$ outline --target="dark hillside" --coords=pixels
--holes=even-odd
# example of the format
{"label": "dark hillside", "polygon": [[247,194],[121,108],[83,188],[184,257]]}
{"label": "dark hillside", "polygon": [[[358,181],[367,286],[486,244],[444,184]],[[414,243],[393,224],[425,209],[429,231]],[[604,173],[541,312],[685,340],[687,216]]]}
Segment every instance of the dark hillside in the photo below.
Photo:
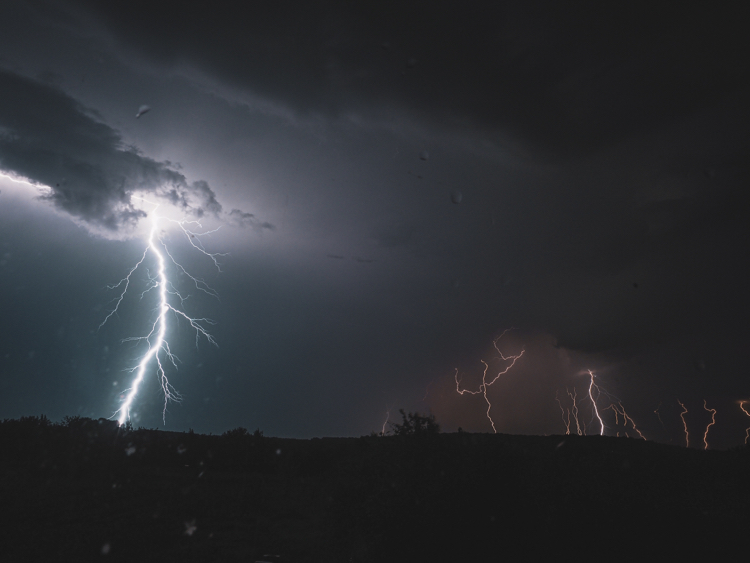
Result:
{"label": "dark hillside", "polygon": [[119,428],[111,422],[75,418],[57,426],[44,417],[0,422],[1,481],[0,499],[3,509],[0,537],[4,561],[257,561],[265,554],[279,554],[283,561],[460,561],[531,560],[577,552],[601,559],[627,553],[675,555],[707,550],[720,559],[744,543],[750,521],[750,452],[746,449],[704,452],[624,438],[564,436],[538,437],[458,433],[403,436],[297,440],[266,437],[239,429],[217,436]]}

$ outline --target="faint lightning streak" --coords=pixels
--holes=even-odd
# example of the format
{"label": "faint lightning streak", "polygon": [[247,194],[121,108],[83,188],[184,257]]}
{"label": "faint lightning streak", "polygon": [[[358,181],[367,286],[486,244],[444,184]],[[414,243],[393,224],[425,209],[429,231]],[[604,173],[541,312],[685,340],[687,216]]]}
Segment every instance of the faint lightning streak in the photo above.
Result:
{"label": "faint lightning streak", "polygon": [[712,413],[712,420],[706,428],[704,435],[704,449],[707,450],[709,446],[707,439],[708,433],[711,426],[715,424],[716,409],[708,409],[706,400],[704,400],[704,409],[707,411]]}
{"label": "faint lightning streak", "polygon": [[677,401],[683,409],[683,410],[680,415],[681,419],[682,419],[685,433],[686,441],[686,447],[689,447],[689,438],[687,424],[685,419],[684,416],[688,411],[688,410],[682,402],[678,399],[677,400]]}
{"label": "faint lightning streak", "polygon": [[391,407],[386,407],[386,418],[382,426],[380,436],[385,436],[387,432],[386,427],[389,421],[390,417],[390,415]]}
{"label": "faint lightning streak", "polygon": [[500,356],[498,359],[511,362],[505,369],[498,372],[491,381],[487,382],[487,374],[489,367],[488,363],[483,360],[479,360],[485,365],[483,373],[482,382],[477,391],[473,391],[460,388],[460,382],[457,368],[454,376],[456,383],[456,390],[461,395],[468,393],[472,395],[482,394],[487,404],[487,408],[486,415],[491,424],[494,433],[498,433],[490,413],[492,406],[487,393],[487,389],[499,379],[499,377],[507,373],[515,364],[517,360],[523,356],[525,349],[516,355],[511,355],[506,357],[498,347],[498,342],[510,329],[506,329],[493,341],[493,345]]}
{"label": "faint lightning streak", "polygon": [[653,411],[656,415],[660,422],[663,428],[666,430],[666,426],[665,426],[663,421],[660,416],[659,411],[661,407],[662,403],[660,402],[657,408]]}
{"label": "faint lightning streak", "polygon": [[[156,276],[149,280],[149,285],[142,295],[153,289],[158,289],[158,314],[147,336],[125,338],[125,341],[147,341],[148,351],[131,371],[137,371],[136,376],[121,406],[115,413],[119,413],[118,422],[121,426],[129,419],[131,408],[145,375],[148,366],[153,359],[156,363],[156,371],[165,399],[162,419],[165,421],[167,405],[170,400],[179,401],[179,396],[169,382],[159,354],[160,350],[164,352],[164,356],[177,368],[176,357],[172,352],[165,338],[167,326],[167,314],[170,310],[176,315],[184,318],[195,332],[197,345],[201,335],[212,345],[217,345],[216,341],[203,325],[215,323],[208,318],[194,318],[169,303],[169,295],[175,295],[183,304],[185,300],[167,279],[165,254],[186,275],[195,283],[196,288],[214,297],[218,297],[215,291],[203,281],[190,275],[172,256],[158,234],[158,224],[156,212],[157,204],[143,200],[155,206],[152,217],[152,227],[149,234],[147,246],[139,261],[118,284],[107,287],[111,289],[122,287],[122,291],[117,299],[114,307],[99,326],[100,329],[118,310],[130,285],[132,275],[144,261],[150,250],[155,255],[158,267]],[[191,245],[213,260],[218,269],[216,257],[222,255],[209,253],[191,241]],[[185,233],[184,222],[172,221],[179,225]],[[198,235],[188,231],[194,237]]]}

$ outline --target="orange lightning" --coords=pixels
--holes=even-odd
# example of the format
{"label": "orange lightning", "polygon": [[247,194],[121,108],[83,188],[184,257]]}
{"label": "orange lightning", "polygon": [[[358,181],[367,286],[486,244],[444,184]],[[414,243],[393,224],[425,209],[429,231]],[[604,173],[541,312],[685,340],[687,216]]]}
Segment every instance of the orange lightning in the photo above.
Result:
{"label": "orange lightning", "polygon": [[563,422],[566,427],[566,435],[570,435],[570,409],[567,410],[567,421],[566,418],[566,412],[562,405],[558,395],[559,395],[559,389],[556,393],[556,400],[560,408]]}
{"label": "orange lightning", "polygon": [[504,370],[500,371],[493,377],[491,381],[487,381],[487,374],[489,367],[488,363],[483,360],[480,361],[485,365],[483,373],[482,382],[477,391],[473,391],[466,389],[461,389],[458,371],[457,368],[455,373],[456,389],[461,396],[467,393],[473,395],[482,394],[487,404],[487,408],[486,415],[490,422],[494,433],[498,433],[490,413],[492,406],[487,393],[487,389],[499,379],[499,377],[505,374],[513,367],[517,360],[523,356],[525,350],[521,350],[519,354],[506,356],[501,352],[498,346],[498,341],[511,329],[507,329],[493,341],[493,345],[500,356],[497,358],[510,363]]}
{"label": "orange lightning", "polygon": [[[743,400],[739,402],[741,410],[749,417],[750,417],[750,413],[749,411],[745,409],[744,404],[748,402],[747,400]],[[749,426],[746,430],[745,444],[746,446],[750,437],[750,428]]]}
{"label": "orange lightning", "polygon": [[704,445],[705,445],[704,449],[707,450],[709,446],[707,439],[708,433],[711,426],[715,424],[716,409],[709,409],[707,406],[706,400],[704,400],[704,409],[707,411],[712,413],[712,420],[706,428],[704,436]]}
{"label": "orange lightning", "polygon": [[689,447],[689,438],[687,424],[685,419],[684,416],[688,411],[684,404],[678,399],[677,400],[677,401],[683,409],[682,414],[681,412],[680,416],[683,422],[686,439],[686,447]]}
{"label": "orange lightning", "polygon": [[627,428],[628,421],[632,426],[633,430],[644,440],[646,440],[645,436],[642,433],[637,427],[635,423],[632,418],[628,415],[624,408],[621,401],[617,403],[618,404],[613,403],[608,407],[604,410],[611,409],[615,414],[615,425],[619,425],[619,419],[618,415],[623,417],[623,426]]}
{"label": "orange lightning", "polygon": [[579,420],[579,412],[576,400],[577,398],[577,392],[574,387],[573,393],[569,392],[566,387],[566,391],[569,397],[571,398],[573,406],[571,411],[573,415],[576,424],[577,430],[577,435],[585,435],[585,429],[582,430]]}
{"label": "orange lightning", "polygon": [[574,386],[572,393],[567,387],[566,392],[572,403],[572,408],[564,408],[559,398],[559,390],[556,394],[556,398],[562,414],[562,420],[566,427],[566,435],[570,435],[571,418],[575,422],[577,435],[585,435],[585,428],[581,427],[579,419],[579,412],[577,404],[577,391]]}

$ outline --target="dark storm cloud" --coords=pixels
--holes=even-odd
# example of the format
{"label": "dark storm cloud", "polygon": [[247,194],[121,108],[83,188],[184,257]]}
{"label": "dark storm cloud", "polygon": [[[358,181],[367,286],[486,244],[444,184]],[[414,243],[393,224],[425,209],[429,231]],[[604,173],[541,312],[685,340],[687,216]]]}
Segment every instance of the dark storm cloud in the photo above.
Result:
{"label": "dark storm cloud", "polygon": [[20,175],[49,188],[41,197],[85,223],[115,233],[134,225],[145,214],[133,205],[133,195],[137,192],[155,195],[166,200],[192,216],[220,215],[222,208],[210,186],[204,181],[189,183],[185,176],[169,167],[168,163],[158,162],[141,154],[137,148],[125,145],[118,132],[101,122],[94,111],[84,108],[68,95],[54,87],[7,71],[0,70],[0,168]]}
{"label": "dark storm cloud", "polygon": [[172,66],[188,62],[223,80],[303,112],[340,113],[374,107],[402,106],[413,114],[449,122],[469,119],[482,130],[501,129],[558,153],[594,148],[703,108],[741,84],[746,74],[744,53],[750,50],[741,5],[722,5],[690,10],[640,1],[618,7],[596,2],[481,2],[457,5],[453,2],[414,1],[385,3],[319,2],[285,2],[206,5],[202,3],[100,2],[81,0],[77,3],[99,16],[122,41],[158,63]]}

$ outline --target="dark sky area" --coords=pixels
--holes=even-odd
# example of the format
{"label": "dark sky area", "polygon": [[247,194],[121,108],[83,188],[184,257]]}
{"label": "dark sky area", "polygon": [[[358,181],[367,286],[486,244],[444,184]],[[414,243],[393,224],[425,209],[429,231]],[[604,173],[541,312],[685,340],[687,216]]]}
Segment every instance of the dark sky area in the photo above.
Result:
{"label": "dark sky area", "polygon": [[[164,405],[155,366],[150,367],[129,412],[135,426],[218,433],[240,426],[286,437],[348,436],[380,431],[389,411],[431,411],[445,430],[492,431],[484,396],[457,393],[480,390],[485,360],[489,381],[510,364],[499,356],[523,355],[485,391],[497,432],[562,435],[575,392],[581,426],[590,434],[601,430],[588,397],[592,369],[601,392],[596,402],[608,434],[638,435],[617,410],[625,410],[647,439],[684,444],[681,400],[691,446],[700,447],[714,408],[711,448],[743,444],[750,421],[739,402],[750,399],[747,263],[750,255],[748,120],[748,13],[738,2],[688,8],[684,3],[526,2],[323,2],[205,3],[5,0],[0,12],[0,419],[26,415],[111,417],[120,407],[146,345],[142,339],[156,320],[156,255],[147,253],[116,313],[100,327],[120,296],[116,285],[142,257],[154,216],[164,243],[184,271],[168,260],[170,303],[194,318],[209,318],[215,347],[175,313],[167,315],[167,337],[177,368],[160,353],[167,377],[183,400]],[[170,219],[200,221],[206,237],[186,237]],[[200,291],[186,273],[211,285],[218,299]],[[220,272],[195,243],[218,258]]]}

